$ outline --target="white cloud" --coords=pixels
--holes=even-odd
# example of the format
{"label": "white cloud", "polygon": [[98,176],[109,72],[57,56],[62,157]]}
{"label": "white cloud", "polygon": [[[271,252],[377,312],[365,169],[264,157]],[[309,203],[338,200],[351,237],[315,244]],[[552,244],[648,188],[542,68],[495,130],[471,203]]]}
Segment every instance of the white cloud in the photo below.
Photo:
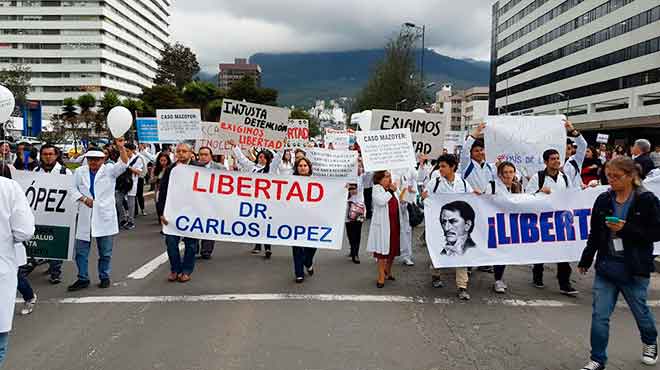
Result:
{"label": "white cloud", "polygon": [[171,21],[173,38],[193,48],[205,70],[215,73],[218,63],[233,61],[233,57],[247,57],[257,52],[321,51],[382,48],[388,38],[396,34],[404,22],[412,22],[426,25],[426,46],[444,54],[457,57],[487,59],[489,54],[490,32],[490,0],[409,0],[405,1],[385,0],[336,0],[331,2],[324,0],[243,0],[239,2],[227,0],[179,0],[174,3],[173,17]]}

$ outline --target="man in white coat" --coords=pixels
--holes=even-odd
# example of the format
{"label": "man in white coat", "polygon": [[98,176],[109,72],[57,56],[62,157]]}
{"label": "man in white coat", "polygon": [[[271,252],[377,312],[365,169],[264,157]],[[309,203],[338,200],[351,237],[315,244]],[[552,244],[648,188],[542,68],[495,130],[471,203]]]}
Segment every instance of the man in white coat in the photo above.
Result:
{"label": "man in white coat", "polygon": [[75,258],[78,271],[78,280],[68,287],[68,291],[76,291],[87,288],[90,283],[88,271],[88,261],[92,238],[96,239],[99,255],[99,270],[100,288],[108,288],[110,284],[111,260],[113,244],[113,236],[119,233],[115,200],[115,187],[116,179],[128,168],[128,154],[124,146],[125,140],[121,138],[115,141],[121,159],[115,164],[104,164],[105,156],[103,152],[98,150],[90,150],[85,155],[87,164],[78,168],[75,173],[73,197],[78,203],[78,214],[75,253]]}
{"label": "man in white coat", "polygon": [[5,359],[9,332],[12,327],[16,295],[18,267],[27,263],[25,248],[21,243],[31,239],[35,231],[35,224],[34,217],[27,200],[19,184],[12,180],[0,176],[0,294],[4,298],[0,298],[0,368]]}

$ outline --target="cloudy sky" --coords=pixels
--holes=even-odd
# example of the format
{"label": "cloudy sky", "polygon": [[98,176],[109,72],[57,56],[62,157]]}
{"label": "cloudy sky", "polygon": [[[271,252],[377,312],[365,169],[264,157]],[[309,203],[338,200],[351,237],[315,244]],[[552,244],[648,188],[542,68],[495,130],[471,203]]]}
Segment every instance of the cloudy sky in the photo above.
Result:
{"label": "cloudy sky", "polygon": [[215,73],[219,62],[232,62],[234,57],[248,57],[255,52],[275,52],[332,51],[382,47],[388,38],[396,34],[404,21],[427,25],[426,46],[444,54],[457,57],[487,60],[489,55],[490,31],[490,10],[493,0],[272,0],[175,0],[172,21],[173,39],[192,47],[205,71]]}

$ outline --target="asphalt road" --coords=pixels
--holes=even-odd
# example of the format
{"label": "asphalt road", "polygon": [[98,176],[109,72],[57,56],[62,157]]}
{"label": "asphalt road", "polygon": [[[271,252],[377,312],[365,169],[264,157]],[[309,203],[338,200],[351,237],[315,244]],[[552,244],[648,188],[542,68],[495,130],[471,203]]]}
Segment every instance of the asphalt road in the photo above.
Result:
{"label": "asphalt road", "polygon": [[[166,251],[153,215],[139,218],[137,230],[122,233],[116,240],[113,261],[113,287],[103,290],[94,287],[77,293],[66,293],[66,286],[75,280],[74,263],[65,264],[63,285],[50,286],[40,269],[29,276],[41,302],[30,316],[15,318],[6,369],[26,370],[151,369],[183,370],[276,369],[289,370],[362,369],[436,369],[578,369],[588,360],[592,276],[574,276],[575,284],[582,293],[576,299],[559,295],[553,266],[546,266],[546,290],[532,288],[529,266],[510,267],[504,275],[511,291],[505,295],[496,295],[491,289],[493,276],[475,271],[470,281],[471,302],[457,302],[452,271],[447,272],[445,289],[431,288],[428,256],[424,246],[415,245],[415,267],[395,266],[396,281],[379,290],[375,288],[376,265],[363,250],[361,265],[355,265],[347,258],[348,242],[342,252],[322,251],[316,255],[315,275],[295,285],[290,247],[275,247],[271,261],[250,254],[250,245],[218,243],[212,261],[198,261],[191,283],[167,283],[168,263],[164,263],[140,280],[127,277]],[[616,309],[611,326],[610,363],[607,369],[640,369],[641,344],[634,321],[626,306]],[[658,281],[654,276],[650,300],[660,299]],[[95,255],[90,266],[90,276],[96,276]],[[362,245],[366,245],[366,226]]]}

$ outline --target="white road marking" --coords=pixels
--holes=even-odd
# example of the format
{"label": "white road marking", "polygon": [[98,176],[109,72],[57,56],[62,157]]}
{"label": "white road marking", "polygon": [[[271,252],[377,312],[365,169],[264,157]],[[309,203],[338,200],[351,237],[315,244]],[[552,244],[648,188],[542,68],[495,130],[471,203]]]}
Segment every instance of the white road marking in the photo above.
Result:
{"label": "white road marking", "polygon": [[[168,256],[167,251],[158,256],[128,275],[128,279],[144,279],[150,274],[157,269],[164,263],[168,262]],[[184,247],[183,243],[179,243],[179,250],[183,252]]]}
{"label": "white road marking", "polygon": [[[41,303],[76,304],[109,304],[132,303],[181,303],[226,302],[301,301],[316,302],[340,302],[363,303],[399,303],[445,305],[456,304],[460,301],[454,299],[388,295],[345,295],[323,294],[299,294],[273,293],[271,294],[225,294],[188,296],[184,295],[178,296],[98,296],[63,298],[38,301]],[[490,305],[499,305],[513,307],[530,307],[553,308],[574,307],[581,306],[576,303],[552,300],[487,299],[481,302]],[[649,307],[660,307],[660,301],[648,301]],[[620,308],[628,308],[624,301],[616,305]],[[22,299],[18,298],[16,303],[23,303]],[[584,306],[588,306],[585,302]]]}

